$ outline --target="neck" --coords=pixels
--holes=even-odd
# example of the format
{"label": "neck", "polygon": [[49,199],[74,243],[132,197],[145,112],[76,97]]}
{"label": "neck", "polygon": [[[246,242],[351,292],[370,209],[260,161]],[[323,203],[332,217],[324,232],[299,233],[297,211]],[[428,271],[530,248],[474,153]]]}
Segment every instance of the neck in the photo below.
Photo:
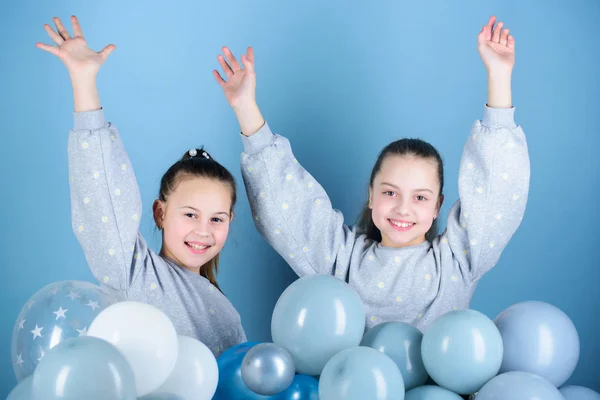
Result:
{"label": "neck", "polygon": [[177,264],[177,265],[190,271],[196,274],[200,274],[200,266],[196,267],[191,267],[186,265],[180,261],[175,257],[166,249],[163,247],[160,252],[159,255],[165,258],[167,258],[171,260]]}

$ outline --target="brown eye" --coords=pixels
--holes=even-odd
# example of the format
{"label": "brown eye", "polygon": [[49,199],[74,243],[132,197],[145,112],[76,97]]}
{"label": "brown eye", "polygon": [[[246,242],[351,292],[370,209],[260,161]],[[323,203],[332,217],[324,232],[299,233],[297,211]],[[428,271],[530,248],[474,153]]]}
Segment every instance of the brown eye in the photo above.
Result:
{"label": "brown eye", "polygon": [[415,197],[417,198],[416,199],[419,201],[423,201],[427,200],[426,197],[422,196],[423,195],[419,195]]}

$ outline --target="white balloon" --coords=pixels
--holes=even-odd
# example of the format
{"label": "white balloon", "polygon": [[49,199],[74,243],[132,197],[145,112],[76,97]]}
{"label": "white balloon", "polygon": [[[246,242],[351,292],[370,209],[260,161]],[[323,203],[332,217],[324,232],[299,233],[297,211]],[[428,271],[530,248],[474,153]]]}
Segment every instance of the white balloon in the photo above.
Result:
{"label": "white balloon", "polygon": [[166,381],[156,392],[157,394],[166,393],[180,397],[184,400],[211,400],[217,388],[219,375],[217,362],[213,354],[205,344],[193,338],[179,335],[179,352],[177,361],[171,374]]}
{"label": "white balloon", "polygon": [[161,311],[157,308],[144,303],[132,301],[124,301],[112,305],[101,311],[91,324],[87,334],[108,341],[120,350],[131,366],[135,376],[135,380],[138,397],[154,391],[164,383],[172,371],[177,360],[178,350],[178,340],[176,331],[170,319]]}

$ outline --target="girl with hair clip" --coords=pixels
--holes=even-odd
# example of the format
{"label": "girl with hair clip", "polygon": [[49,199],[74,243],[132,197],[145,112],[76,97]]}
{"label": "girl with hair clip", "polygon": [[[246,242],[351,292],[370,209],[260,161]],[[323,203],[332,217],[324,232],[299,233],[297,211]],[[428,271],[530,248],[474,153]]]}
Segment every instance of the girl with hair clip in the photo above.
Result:
{"label": "girl with hair clip", "polygon": [[107,121],[99,99],[96,80],[99,69],[116,47],[111,44],[97,53],[88,47],[77,19],[73,15],[72,20],[74,37],[70,35],[58,18],[54,18],[57,33],[48,25],[43,26],[56,46],[38,43],[37,47],[58,57],[67,67],[72,82],[74,97],[74,126],[69,135],[68,146],[72,218],[74,232],[83,249],[91,271],[99,281],[126,299],[144,302],[157,307],[167,314],[179,334],[196,338],[206,344],[216,357],[231,346],[247,341],[239,314],[221,291],[216,280],[219,254],[227,238],[236,198],[236,186],[232,174],[202,149],[191,149],[162,176],[158,198],[153,205],[154,220],[162,233],[162,248],[158,254],[149,248],[139,229],[142,210],[140,194],[134,172],[116,127]]}

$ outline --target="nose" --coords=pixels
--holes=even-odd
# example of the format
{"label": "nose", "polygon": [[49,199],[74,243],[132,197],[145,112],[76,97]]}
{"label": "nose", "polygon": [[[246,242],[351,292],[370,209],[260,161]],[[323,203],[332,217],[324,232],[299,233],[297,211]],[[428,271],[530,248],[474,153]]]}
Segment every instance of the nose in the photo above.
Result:
{"label": "nose", "polygon": [[202,236],[210,236],[210,221],[205,220],[201,220],[196,223],[196,224],[193,231],[195,235]]}
{"label": "nose", "polygon": [[399,197],[394,208],[394,211],[400,215],[409,215],[410,213],[410,199],[406,199],[402,197]]}

